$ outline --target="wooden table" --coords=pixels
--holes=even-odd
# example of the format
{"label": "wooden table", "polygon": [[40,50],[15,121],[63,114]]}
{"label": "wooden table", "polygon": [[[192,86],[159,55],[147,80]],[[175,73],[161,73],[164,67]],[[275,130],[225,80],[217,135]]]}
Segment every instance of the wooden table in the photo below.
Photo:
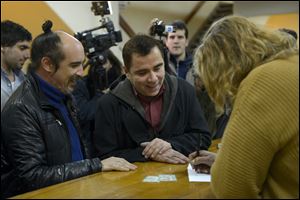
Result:
{"label": "wooden table", "polygon": [[[111,172],[98,173],[47,187],[12,197],[19,199],[39,198],[37,199],[54,198],[58,199],[61,198],[80,198],[84,199],[89,198],[138,198],[140,199],[145,198],[185,198],[183,199],[192,198],[213,198],[213,197],[210,191],[209,183],[192,182],[188,182],[187,165],[178,165],[155,162],[144,162],[146,163],[137,162],[138,170],[127,172],[119,172],[115,171]],[[160,174],[175,174],[177,181],[173,182],[146,183],[142,180],[147,176],[157,176]],[[217,144],[221,141],[217,140],[211,144],[210,151],[217,152]]]}

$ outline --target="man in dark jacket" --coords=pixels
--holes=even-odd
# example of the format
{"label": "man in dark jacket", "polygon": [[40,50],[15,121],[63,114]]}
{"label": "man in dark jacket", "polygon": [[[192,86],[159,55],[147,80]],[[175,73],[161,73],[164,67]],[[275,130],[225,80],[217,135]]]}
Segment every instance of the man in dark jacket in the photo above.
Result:
{"label": "man in dark jacket", "polygon": [[183,21],[179,20],[175,20],[171,25],[176,27],[176,31],[167,34],[165,43],[168,49],[169,53],[169,63],[170,69],[174,71],[176,76],[183,78],[191,84],[195,86],[197,96],[200,103],[202,107],[206,121],[208,122],[209,130],[212,133],[212,139],[221,138],[227,123],[228,116],[225,112],[221,117],[217,117],[214,104],[211,100],[203,86],[199,86],[200,79],[196,75],[193,71],[193,55],[187,50],[188,42],[188,30],[186,25]]}
{"label": "man in dark jacket", "polygon": [[44,33],[35,38],[32,45],[31,54],[32,55],[30,72],[29,76],[10,98],[1,113],[1,197],[4,198],[43,187],[102,171],[116,170],[127,171],[137,168],[125,160],[121,158],[112,157],[101,161],[99,158],[90,159],[86,149],[85,142],[82,137],[77,119],[75,108],[72,105],[72,97],[70,94],[74,87],[77,77],[82,75],[83,71],[82,64],[84,60],[84,51],[80,42],[72,36],[62,31],[52,32],[51,29],[52,23],[48,21],[43,25]]}
{"label": "man in dark jacket", "polygon": [[195,150],[198,144],[201,144],[201,149],[207,149],[211,142],[207,124],[203,116],[200,105],[196,97],[194,88],[184,80],[172,76],[165,73],[163,53],[163,48],[158,41],[149,36],[143,35],[137,35],[128,41],[123,48],[123,56],[126,75],[126,79],[118,84],[112,91],[105,95],[99,100],[96,114],[95,123],[94,143],[97,152],[100,157],[105,158],[111,156],[116,156],[124,158],[130,162],[151,160],[176,164],[188,162],[187,155]]}
{"label": "man in dark jacket", "polygon": [[188,40],[188,30],[186,25],[183,21],[179,20],[175,20],[171,25],[175,27],[175,32],[173,32],[167,33],[165,42],[167,49],[168,47],[169,55],[169,65],[174,74],[186,80],[191,84],[194,85],[194,80],[192,72],[193,60],[193,56],[187,51],[187,47],[189,43]]}
{"label": "man in dark jacket", "polygon": [[30,43],[32,39],[31,33],[25,28],[21,25],[9,20],[4,20],[6,21],[1,21],[1,111],[7,101],[11,95],[25,79],[25,76],[21,69],[26,61],[30,56]]}
{"label": "man in dark jacket", "polygon": [[102,97],[102,95],[108,91],[110,85],[123,73],[123,69],[122,64],[112,51],[108,50],[108,51],[102,54],[105,56],[104,65],[99,62],[92,62],[89,69],[88,74],[83,79],[78,81],[74,90],[72,94],[73,94],[76,100],[76,106],[78,111],[79,121],[84,136],[87,140],[89,149],[92,156],[94,156],[94,150],[92,142],[92,134],[94,131],[95,126],[94,122],[97,104],[97,100]]}

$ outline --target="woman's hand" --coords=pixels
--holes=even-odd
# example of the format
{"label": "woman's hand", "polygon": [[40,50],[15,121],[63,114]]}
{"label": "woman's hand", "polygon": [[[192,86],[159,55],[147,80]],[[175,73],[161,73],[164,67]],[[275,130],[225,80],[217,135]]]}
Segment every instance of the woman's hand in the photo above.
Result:
{"label": "woman's hand", "polygon": [[215,160],[216,155],[215,153],[203,150],[200,150],[198,154],[198,152],[194,152],[189,155],[190,163],[195,171],[199,173],[205,173],[209,174],[210,172],[210,168],[214,162]]}

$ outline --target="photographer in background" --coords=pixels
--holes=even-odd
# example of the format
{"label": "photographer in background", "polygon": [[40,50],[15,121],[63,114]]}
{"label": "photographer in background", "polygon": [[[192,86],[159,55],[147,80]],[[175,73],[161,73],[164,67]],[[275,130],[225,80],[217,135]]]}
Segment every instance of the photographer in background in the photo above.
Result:
{"label": "photographer in background", "polygon": [[91,155],[94,156],[94,148],[93,148],[91,135],[94,130],[94,123],[96,108],[96,104],[98,99],[109,90],[109,86],[119,77],[123,74],[122,64],[114,54],[109,49],[102,54],[104,59],[101,61],[103,64],[99,63],[93,64],[89,67],[88,75],[83,78],[82,80],[78,80],[76,87],[73,92],[74,97],[75,96],[78,109],[79,119],[80,124],[83,134],[87,141],[89,150]]}
{"label": "photographer in background", "polygon": [[171,25],[175,28],[175,32],[167,32],[165,43],[166,47],[168,48],[169,54],[169,65],[172,70],[177,76],[182,78],[186,80],[193,85],[194,85],[194,79],[192,75],[193,56],[186,49],[188,45],[188,30],[185,23],[184,22],[179,20],[175,20]]}
{"label": "photographer in background", "polygon": [[[100,26],[91,29],[76,33],[75,36],[82,44],[84,48],[85,54],[88,59],[87,65],[91,65],[87,76],[82,79],[84,80],[79,80],[73,94],[76,99],[77,106],[79,109],[79,120],[81,128],[86,141],[89,152],[93,157],[94,153],[94,149],[91,136],[94,130],[94,121],[97,101],[104,93],[108,92],[109,88],[118,83],[118,80],[113,84],[111,84],[123,74],[122,64],[114,54],[109,49],[113,46],[117,46],[117,43],[122,41],[122,35],[120,30],[116,31],[113,23],[109,17],[103,17],[106,15],[111,15],[111,9],[110,2],[106,1],[91,2],[93,3],[91,9],[95,16],[101,16],[100,22]],[[106,33],[100,34],[95,33],[98,30],[106,31]]]}
{"label": "photographer in background", "polygon": [[167,32],[165,43],[169,51],[169,65],[170,69],[174,71],[177,76],[183,78],[191,84],[195,86],[197,97],[201,105],[204,112],[204,115],[208,123],[209,129],[212,134],[212,139],[221,138],[225,129],[227,122],[229,118],[227,112],[220,114],[215,110],[215,106],[208,95],[206,90],[201,82],[202,82],[199,76],[196,75],[193,71],[193,55],[188,51],[187,47],[189,43],[188,38],[188,30],[186,24],[180,20],[176,20],[170,25],[175,27],[175,32]]}

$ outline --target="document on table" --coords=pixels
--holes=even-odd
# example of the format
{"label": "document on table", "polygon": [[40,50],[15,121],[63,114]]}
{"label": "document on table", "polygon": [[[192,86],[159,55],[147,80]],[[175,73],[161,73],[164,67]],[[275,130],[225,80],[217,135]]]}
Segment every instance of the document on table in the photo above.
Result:
{"label": "document on table", "polygon": [[198,173],[193,169],[192,168],[191,164],[189,164],[187,168],[188,174],[189,182],[210,182],[211,180],[211,176],[210,174]]}

